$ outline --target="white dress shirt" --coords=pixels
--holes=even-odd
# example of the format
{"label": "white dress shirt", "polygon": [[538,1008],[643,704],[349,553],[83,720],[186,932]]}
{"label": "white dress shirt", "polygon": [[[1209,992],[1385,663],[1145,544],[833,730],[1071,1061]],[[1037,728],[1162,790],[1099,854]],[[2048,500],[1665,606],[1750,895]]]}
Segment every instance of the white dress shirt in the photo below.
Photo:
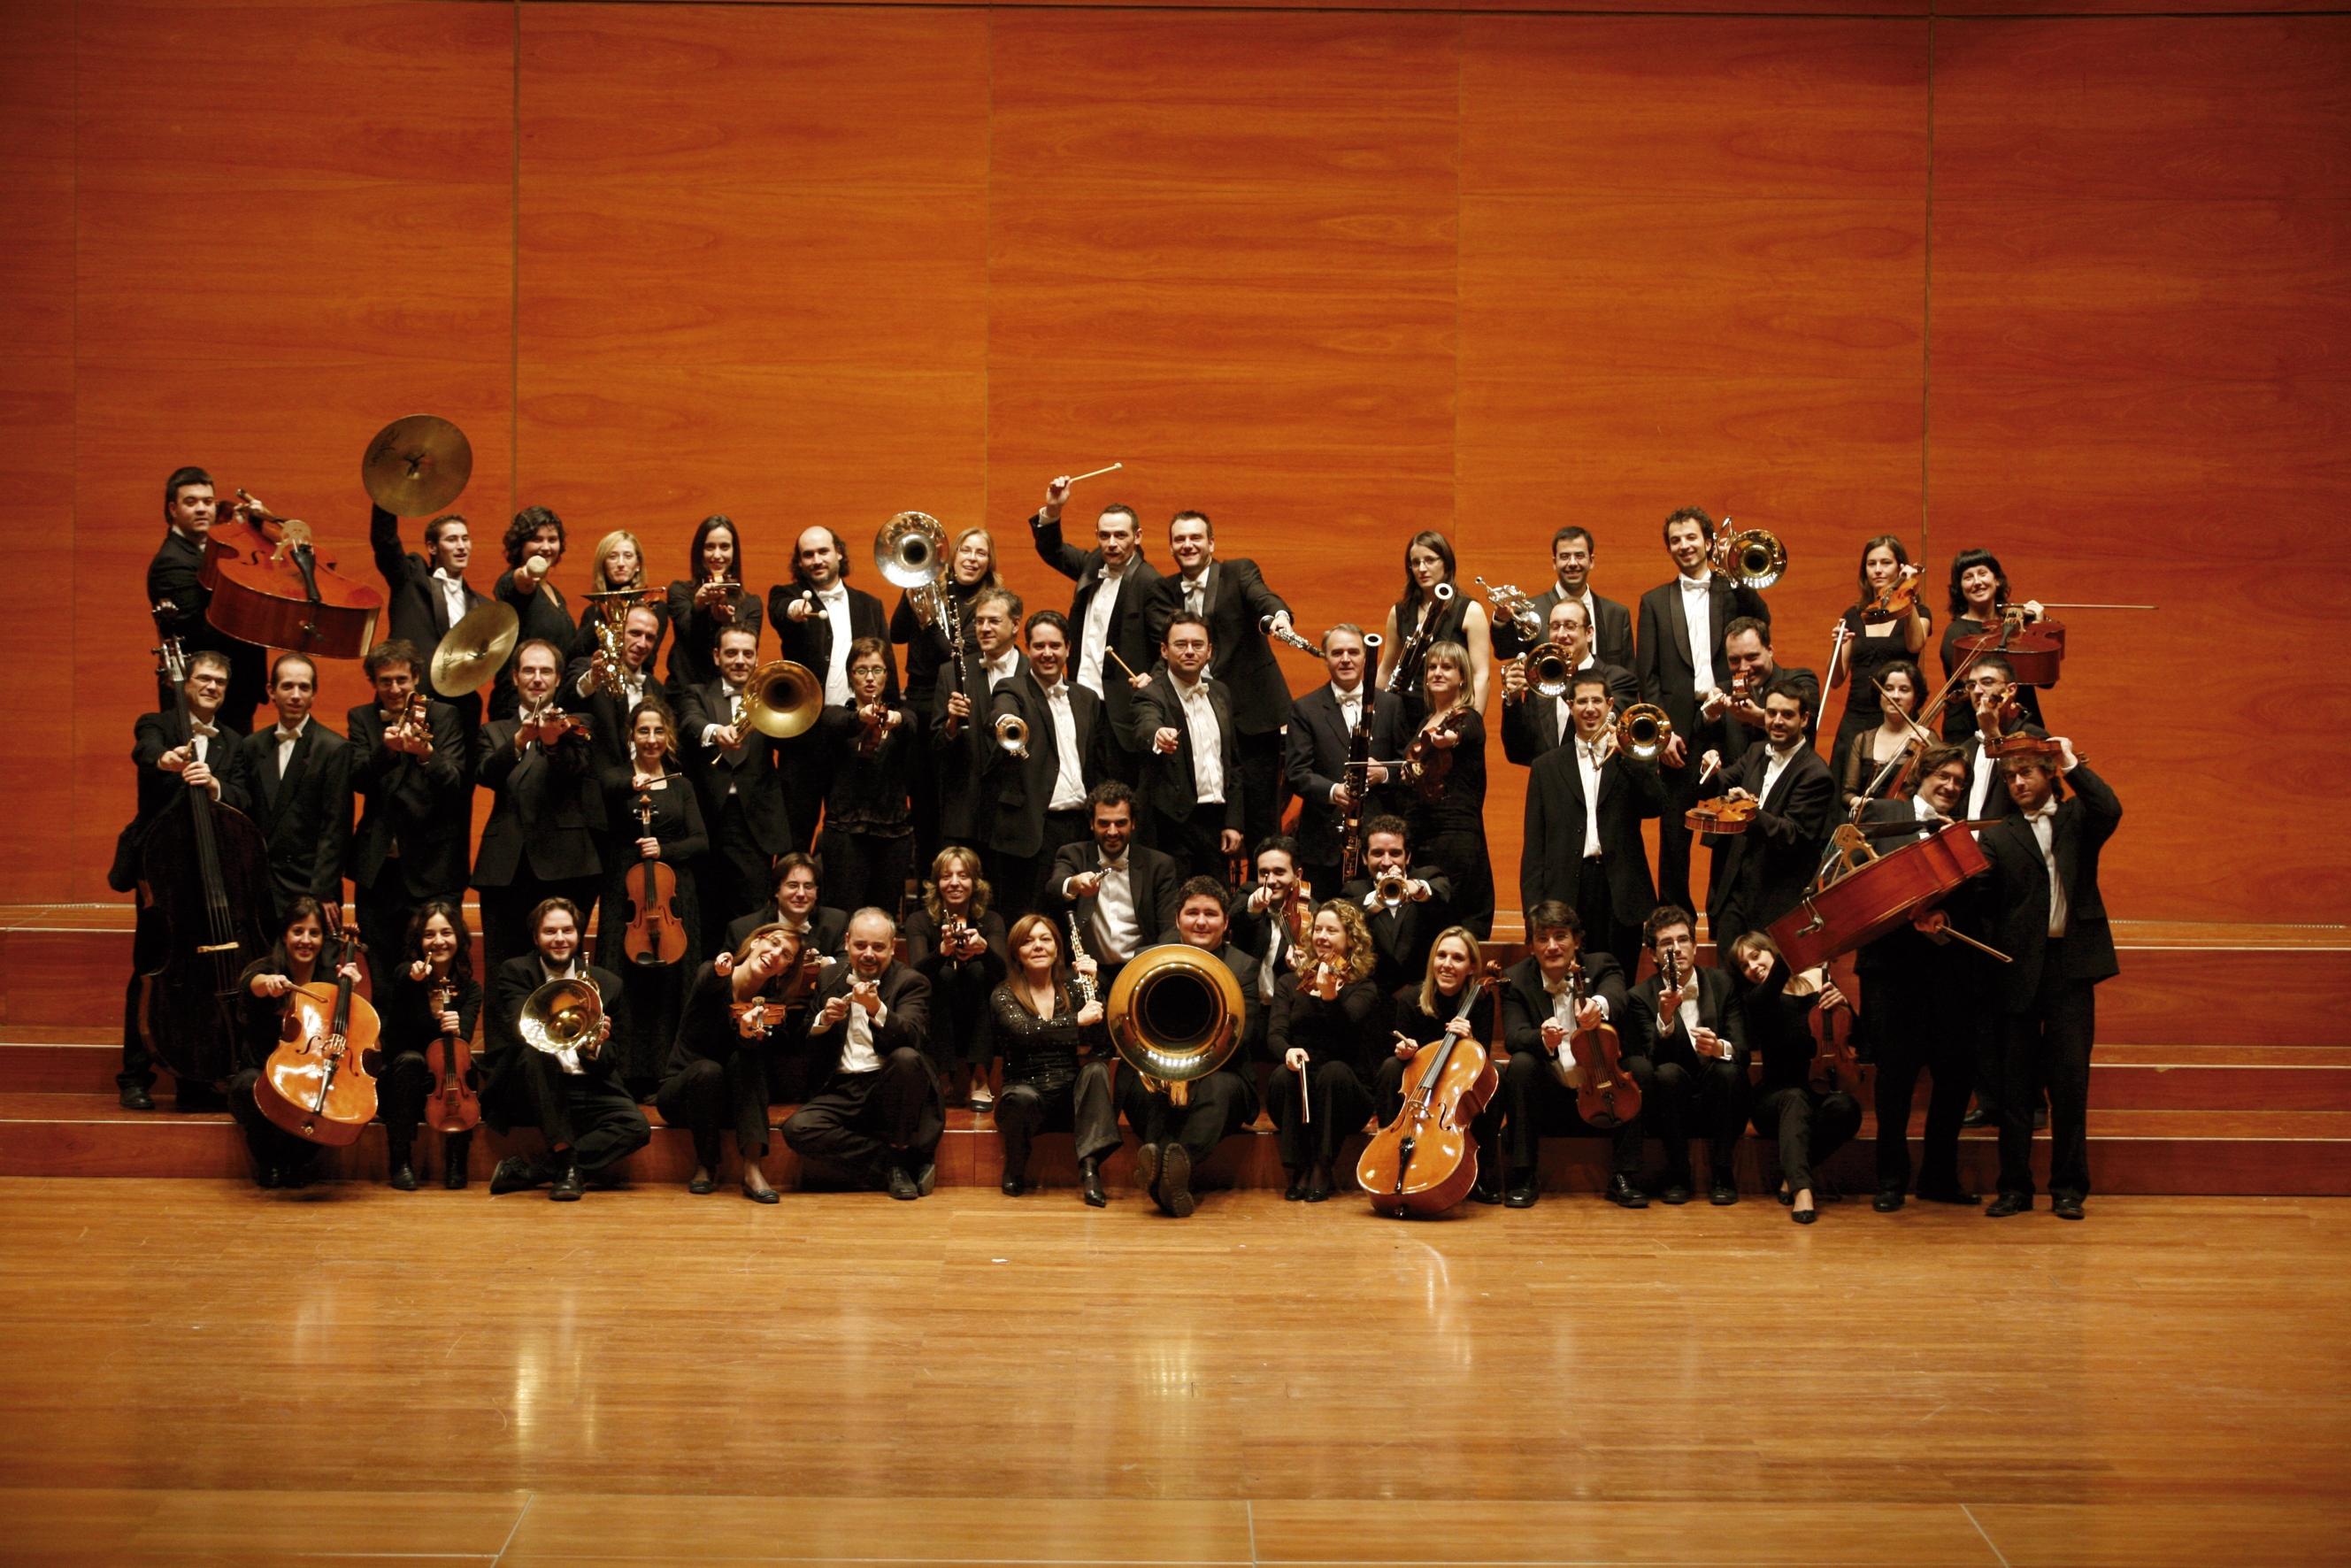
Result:
{"label": "white dress shirt", "polygon": [[1979,742],[1974,758],[1966,814],[1970,819],[1980,820],[1985,818],[1991,789],[1999,779],[1998,761]]}
{"label": "white dress shirt", "polygon": [[1603,852],[1598,826],[1599,796],[1603,765],[1605,759],[1604,730],[1602,737],[1589,741],[1578,736],[1570,742],[1575,748],[1584,806],[1585,824],[1582,853],[1584,859],[1598,858]]}
{"label": "white dress shirt", "polygon": [[467,613],[466,591],[462,575],[453,575],[444,568],[436,568],[431,574],[434,584],[444,600],[450,626],[454,627]]}
{"label": "white dress shirt", "polygon": [[[1343,730],[1351,737],[1362,716],[1365,685],[1360,682],[1353,690],[1342,690],[1334,681],[1329,688],[1340,713]],[[1344,779],[1331,788],[1333,800]]]}
{"label": "white dress shirt", "polygon": [[1068,684],[1064,681],[1046,689],[1046,699],[1056,743],[1056,776],[1047,808],[1052,811],[1081,810],[1087,790],[1081,766],[1080,747]]}
{"label": "white dress shirt", "polygon": [[1091,928],[1098,961],[1123,962],[1133,957],[1144,941],[1133,892],[1128,855],[1123,854],[1116,862],[1103,862]]}
{"label": "white dress shirt", "polygon": [[1170,681],[1183,710],[1183,719],[1190,739],[1195,781],[1196,805],[1222,804],[1226,801],[1226,782],[1222,770],[1222,735],[1205,680],[1186,685],[1171,674]]}
{"label": "white dress shirt", "polygon": [[[1572,988],[1568,977],[1563,976],[1555,981],[1545,980],[1544,988],[1552,1003],[1552,1019],[1572,1033],[1575,1027]],[[1580,1089],[1584,1086],[1587,1075],[1582,1063],[1576,1060],[1566,1040],[1562,1040],[1556,1059],[1568,1086]]]}
{"label": "white dress shirt", "polygon": [[1100,585],[1089,603],[1082,625],[1080,662],[1075,677],[1076,683],[1100,696],[1104,696],[1103,673],[1110,624],[1115,611],[1126,567],[1114,571],[1106,565],[1099,570]]}
{"label": "white dress shirt", "polygon": [[870,1016],[864,1007],[852,998],[844,1023],[845,1043],[841,1058],[840,1071],[852,1074],[878,1071],[883,1064],[875,1044],[874,1030],[889,1017],[886,1004]]}
{"label": "white dress shirt", "polygon": [[2047,869],[2050,890],[2050,908],[2046,936],[2052,939],[2063,938],[2068,934],[2070,912],[2053,852],[2053,825],[2058,803],[2053,799],[2039,810],[2025,813]]}
{"label": "white dress shirt", "polygon": [[1802,741],[1799,738],[1789,743],[1785,749],[1767,745],[1767,765],[1757,793],[1759,802],[1769,799],[1771,789],[1802,747]]}
{"label": "white dress shirt", "polygon": [[1020,654],[1017,647],[1009,647],[994,660],[983,660],[983,668],[986,675],[987,695],[992,695],[995,689],[1018,673]]}
{"label": "white dress shirt", "polygon": [[1678,581],[1686,620],[1694,679],[1694,689],[1701,694],[1719,685],[1712,663],[1711,640],[1711,570],[1704,570],[1697,577],[1682,576]]}
{"label": "white dress shirt", "polygon": [[287,773],[292,753],[310,722],[307,715],[300,723],[292,729],[286,728],[281,722],[274,731],[277,743],[277,771],[281,781]]}
{"label": "white dress shirt", "polygon": [[852,700],[847,674],[850,643],[853,640],[849,595],[845,585],[837,580],[830,590],[817,591],[816,600],[831,623],[831,647],[825,679],[825,704],[830,706],[846,704]]}

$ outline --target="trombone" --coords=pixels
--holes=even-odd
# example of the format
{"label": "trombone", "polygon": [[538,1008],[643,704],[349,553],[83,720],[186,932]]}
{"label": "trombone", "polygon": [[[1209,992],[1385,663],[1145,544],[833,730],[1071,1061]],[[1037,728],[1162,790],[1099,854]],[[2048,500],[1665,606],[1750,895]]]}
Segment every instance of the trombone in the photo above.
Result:
{"label": "trombone", "polygon": [[1728,531],[1729,518],[1725,517],[1723,528],[1718,531],[1710,553],[1710,566],[1742,587],[1758,591],[1771,588],[1783,574],[1789,559],[1785,547],[1772,533],[1760,528]]}

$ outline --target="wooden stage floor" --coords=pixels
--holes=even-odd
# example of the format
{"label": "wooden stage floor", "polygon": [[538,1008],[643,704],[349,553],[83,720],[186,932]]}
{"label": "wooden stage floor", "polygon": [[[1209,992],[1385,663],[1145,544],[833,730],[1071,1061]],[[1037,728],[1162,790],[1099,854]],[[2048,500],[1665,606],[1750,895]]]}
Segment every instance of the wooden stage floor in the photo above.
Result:
{"label": "wooden stage floor", "polygon": [[2115,1564],[2340,1563],[2351,1551],[2350,1200],[2099,1197],[2084,1225],[1917,1205],[1888,1218],[1846,1201],[1802,1230],[1769,1199],[1626,1214],[1585,1197],[1402,1226],[1344,1201],[1310,1207],[1259,1191],[1212,1195],[1192,1222],[1165,1221],[1129,1193],[1095,1213],[1063,1188],[1013,1200],[967,1188],[907,1206],[864,1195],[792,1196],[772,1209],[664,1187],[592,1194],[580,1205],[346,1183],[275,1195],[227,1181],[0,1180],[0,1563],[288,1564],[403,1557],[516,1566],[734,1563]]}

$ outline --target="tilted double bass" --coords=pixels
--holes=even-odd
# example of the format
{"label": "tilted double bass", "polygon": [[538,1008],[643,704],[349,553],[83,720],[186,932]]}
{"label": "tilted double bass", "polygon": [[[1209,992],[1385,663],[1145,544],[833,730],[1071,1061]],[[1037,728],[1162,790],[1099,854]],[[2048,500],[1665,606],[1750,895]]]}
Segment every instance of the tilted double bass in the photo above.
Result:
{"label": "tilted double bass", "polygon": [[333,658],[360,659],[371,645],[382,600],[376,589],[337,571],[333,562],[318,558],[308,525],[299,519],[278,517],[241,489],[206,536],[206,556],[198,580],[214,593],[206,615],[216,629],[255,644]]}
{"label": "tilted double bass", "polygon": [[[1393,1218],[1438,1215],[1458,1205],[1476,1183],[1478,1158],[1471,1124],[1499,1089],[1499,1074],[1486,1048],[1471,1038],[1448,1032],[1420,1047],[1405,1070],[1404,1097],[1397,1114],[1374,1136],[1359,1159],[1357,1178],[1375,1211]],[[1500,969],[1489,964],[1484,971],[1485,987],[1474,979],[1466,985],[1455,1018],[1468,1019],[1489,987],[1499,1002]]]}

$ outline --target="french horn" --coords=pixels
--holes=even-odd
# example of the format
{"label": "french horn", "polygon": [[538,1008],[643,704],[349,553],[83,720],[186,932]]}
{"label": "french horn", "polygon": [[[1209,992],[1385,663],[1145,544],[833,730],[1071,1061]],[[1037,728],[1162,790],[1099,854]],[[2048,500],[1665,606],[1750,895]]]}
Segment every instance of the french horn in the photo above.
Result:
{"label": "french horn", "polygon": [[518,1031],[527,1046],[552,1055],[573,1050],[588,1057],[595,1054],[600,1043],[598,1039],[604,1014],[601,995],[593,984],[583,978],[563,978],[549,981],[533,990],[525,1001],[518,1020]]}

